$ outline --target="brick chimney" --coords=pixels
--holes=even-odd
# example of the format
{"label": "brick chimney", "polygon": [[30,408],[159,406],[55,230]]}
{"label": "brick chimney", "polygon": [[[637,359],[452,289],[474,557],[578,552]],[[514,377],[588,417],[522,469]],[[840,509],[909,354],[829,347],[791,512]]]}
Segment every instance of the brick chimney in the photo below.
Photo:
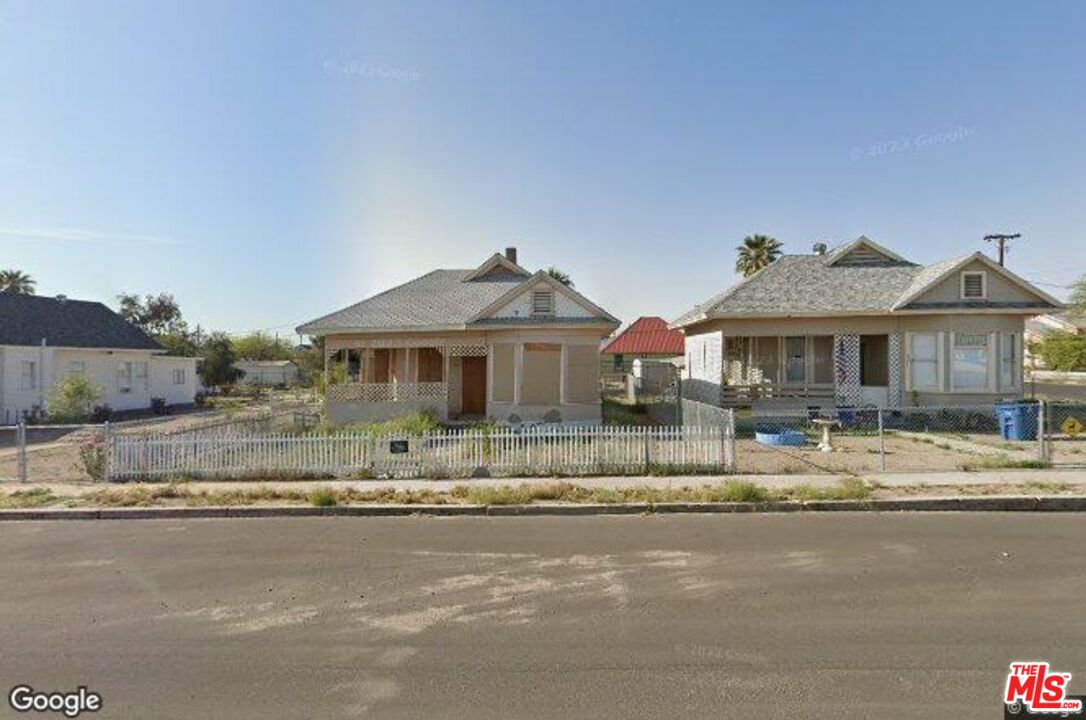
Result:
{"label": "brick chimney", "polygon": [[517,247],[507,247],[505,250],[505,257],[510,263],[517,264]]}

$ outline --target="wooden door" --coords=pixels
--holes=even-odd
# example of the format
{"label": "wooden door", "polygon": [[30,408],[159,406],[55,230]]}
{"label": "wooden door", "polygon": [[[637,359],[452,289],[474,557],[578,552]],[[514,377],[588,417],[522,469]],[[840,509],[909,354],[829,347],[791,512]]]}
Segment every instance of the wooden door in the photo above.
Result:
{"label": "wooden door", "polygon": [[462,380],[461,415],[486,415],[486,357],[462,357]]}

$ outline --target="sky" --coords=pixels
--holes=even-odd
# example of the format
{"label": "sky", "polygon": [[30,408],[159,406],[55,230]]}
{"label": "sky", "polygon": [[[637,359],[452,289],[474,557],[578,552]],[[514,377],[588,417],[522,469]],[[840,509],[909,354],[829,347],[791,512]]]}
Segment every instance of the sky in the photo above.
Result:
{"label": "sky", "polygon": [[1078,2],[488,2],[4,2],[0,2],[0,268],[20,268],[38,280],[38,292],[115,303],[117,294],[172,292],[190,324],[237,333],[261,329],[290,338],[296,325],[439,267],[470,268],[511,244],[528,270],[555,265],[570,274],[578,289],[626,323],[647,314],[672,318],[734,282],[735,247],[748,233],[772,234],[791,253],[808,253],[814,241],[837,245],[863,234],[919,263],[991,248],[981,238],[992,232],[1020,232],[1007,266],[1059,297],[1086,269],[1086,3]]}

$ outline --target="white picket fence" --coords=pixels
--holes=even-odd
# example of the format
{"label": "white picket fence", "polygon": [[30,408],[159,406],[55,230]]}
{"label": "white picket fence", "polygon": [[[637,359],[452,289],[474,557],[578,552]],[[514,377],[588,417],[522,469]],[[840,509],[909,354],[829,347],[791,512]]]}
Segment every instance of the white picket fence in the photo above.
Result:
{"label": "white picket fence", "polygon": [[699,468],[731,473],[735,466],[734,427],[654,427],[584,426],[540,427],[518,429],[450,431],[413,437],[381,437],[351,432],[305,435],[277,433],[237,437],[186,435],[182,437],[112,435],[110,442],[108,478],[115,481],[183,477],[241,478],[280,475],[362,475],[408,477],[454,477],[485,473],[496,476],[551,474],[643,473],[656,468]]}

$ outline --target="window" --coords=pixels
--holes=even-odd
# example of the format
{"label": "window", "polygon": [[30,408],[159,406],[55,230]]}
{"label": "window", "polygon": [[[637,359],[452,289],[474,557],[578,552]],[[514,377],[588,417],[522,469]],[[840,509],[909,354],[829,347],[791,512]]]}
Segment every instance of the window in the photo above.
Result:
{"label": "window", "polygon": [[968,271],[961,273],[961,299],[983,299],[987,297],[986,271]]}
{"label": "window", "polygon": [[1002,334],[1000,352],[1000,389],[1013,389],[1018,387],[1020,374],[1020,368],[1018,364],[1017,338],[1016,334]]}
{"label": "window", "polygon": [[181,385],[185,384],[186,380],[186,370],[183,368],[177,368],[173,370],[173,381],[175,385]]}
{"label": "window", "polygon": [[940,355],[940,335],[936,333],[913,333],[908,335],[908,381],[910,390],[941,390]]}
{"label": "window", "polygon": [[135,370],[135,386],[140,389],[147,390],[149,389],[148,375],[148,362],[136,362],[133,363]]}
{"label": "window", "polygon": [[550,315],[554,313],[554,294],[552,290],[547,289],[532,291],[532,315]]}
{"label": "window", "polygon": [[624,359],[622,354],[615,354],[613,357],[613,371],[622,371],[624,367]]}
{"label": "window", "polygon": [[37,389],[37,365],[35,361],[29,361],[25,360],[21,362],[20,389],[25,390],[33,390]]}
{"label": "window", "polygon": [[80,376],[84,375],[86,370],[84,361],[70,361],[68,364],[68,376]]}
{"label": "window", "polygon": [[983,391],[989,389],[989,334],[974,334],[954,333],[953,338],[953,348],[951,370],[951,390],[970,390]]}
{"label": "window", "polygon": [[119,362],[117,366],[117,388],[120,393],[130,393],[132,389],[133,367],[133,362]]}
{"label": "window", "polygon": [[796,336],[798,337],[785,337],[786,364],[785,369],[785,382],[792,383],[804,383],[806,375],[806,337]]}

